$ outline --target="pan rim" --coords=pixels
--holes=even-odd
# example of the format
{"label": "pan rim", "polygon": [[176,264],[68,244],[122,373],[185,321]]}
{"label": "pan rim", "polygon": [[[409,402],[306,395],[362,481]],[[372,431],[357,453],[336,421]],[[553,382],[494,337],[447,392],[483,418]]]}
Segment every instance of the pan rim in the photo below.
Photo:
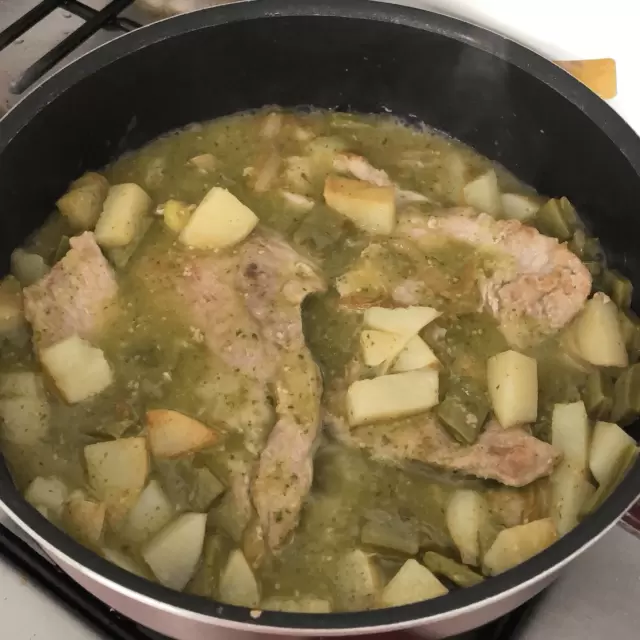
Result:
{"label": "pan rim", "polygon": [[[13,486],[5,469],[0,469],[0,502],[14,520],[47,548],[102,584],[138,600],[207,622],[268,632],[284,631],[338,633],[351,629],[359,632],[398,629],[426,622],[440,621],[516,592],[538,582],[569,562],[611,528],[640,494],[640,462],[637,462],[616,490],[598,511],[542,553],[513,569],[473,587],[452,592],[440,598],[395,608],[360,612],[321,614],[305,614],[264,611],[258,618],[248,609],[174,591],[122,570],[75,541],[49,522],[27,503]],[[457,19],[425,10],[364,0],[324,0],[312,3],[292,4],[286,0],[249,0],[242,2],[219,6],[165,19],[114,39],[69,64],[28,94],[0,120],[0,154],[38,112],[59,95],[92,73],[137,50],[185,33],[248,20],[284,17],[326,17],[380,21],[438,34],[484,51],[516,66],[550,87],[579,109],[603,131],[622,152],[640,179],[640,139],[627,123],[608,105],[566,72],[533,51],[500,35]]]}

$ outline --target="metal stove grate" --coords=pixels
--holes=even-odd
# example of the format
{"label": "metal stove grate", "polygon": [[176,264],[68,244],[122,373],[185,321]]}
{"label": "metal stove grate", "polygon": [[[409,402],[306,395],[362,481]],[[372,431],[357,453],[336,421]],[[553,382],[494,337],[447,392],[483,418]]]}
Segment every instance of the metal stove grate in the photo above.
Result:
{"label": "metal stove grate", "polygon": [[57,9],[62,9],[84,20],[82,25],[67,36],[51,49],[35,61],[10,84],[10,93],[21,94],[32,86],[65,57],[76,49],[93,35],[102,29],[123,32],[131,31],[141,24],[118,15],[132,4],[134,0],[112,0],[99,11],[77,0],[42,0],[39,4],[0,32],[0,52],[16,41],[23,35]]}

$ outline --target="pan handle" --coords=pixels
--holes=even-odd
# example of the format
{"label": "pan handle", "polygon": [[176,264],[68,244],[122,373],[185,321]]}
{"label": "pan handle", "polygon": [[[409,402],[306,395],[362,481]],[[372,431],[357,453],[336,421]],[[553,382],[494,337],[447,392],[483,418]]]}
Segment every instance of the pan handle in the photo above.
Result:
{"label": "pan handle", "polygon": [[640,538],[640,500],[624,515],[620,522],[620,524],[623,528],[639,538]]}

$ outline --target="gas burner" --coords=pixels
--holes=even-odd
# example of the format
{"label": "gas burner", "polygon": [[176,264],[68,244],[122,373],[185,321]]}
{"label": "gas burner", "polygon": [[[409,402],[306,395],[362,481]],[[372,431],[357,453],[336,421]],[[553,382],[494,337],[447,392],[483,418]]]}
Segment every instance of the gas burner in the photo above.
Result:
{"label": "gas burner", "polygon": [[81,18],[84,22],[79,28],[73,31],[46,53],[35,61],[20,75],[10,83],[10,91],[14,94],[21,94],[31,87],[56,65],[93,35],[102,29],[126,32],[138,28],[139,24],[126,18],[118,17],[121,12],[132,4],[134,0],[113,0],[100,10],[96,9],[76,0],[43,0],[21,17],[0,32],[0,52],[16,41],[28,31],[58,9],[62,10]]}

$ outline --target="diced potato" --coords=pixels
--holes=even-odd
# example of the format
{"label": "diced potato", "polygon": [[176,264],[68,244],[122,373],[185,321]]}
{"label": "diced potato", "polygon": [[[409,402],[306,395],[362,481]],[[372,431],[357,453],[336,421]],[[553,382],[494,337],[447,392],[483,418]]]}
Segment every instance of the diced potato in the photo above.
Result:
{"label": "diced potato", "polygon": [[570,463],[575,470],[583,472],[587,469],[591,435],[587,412],[583,401],[573,403],[554,405],[552,417],[552,429],[551,444],[562,453],[564,461]]}
{"label": "diced potato", "polygon": [[483,558],[483,571],[489,575],[497,575],[526,561],[550,546],[557,538],[556,526],[551,518],[545,518],[525,524],[502,530]]}
{"label": "diced potato", "polygon": [[146,412],[145,420],[150,450],[155,458],[173,458],[188,454],[213,445],[219,440],[220,434],[194,419],[175,411],[159,409]]}
{"label": "diced potato", "polygon": [[585,471],[574,467],[570,461],[563,461],[555,470],[551,478],[551,516],[555,524],[558,535],[564,535],[577,526],[580,513],[587,499],[595,489],[588,481]]}
{"label": "diced potato", "polygon": [[358,548],[345,554],[340,560],[336,579],[335,588],[344,609],[352,611],[364,610],[376,606],[381,588],[381,577],[378,569],[374,564],[371,556]]}
{"label": "diced potato", "polygon": [[160,583],[167,587],[177,590],[182,590],[187,584],[194,574],[203,549],[207,515],[196,513],[185,513],[180,516],[149,541],[142,550],[142,556]]}
{"label": "diced potato", "polygon": [[0,286],[0,335],[5,336],[10,335],[25,326],[25,320],[23,310],[22,292],[18,280],[12,276],[8,276],[1,281]]}
{"label": "diced potato", "polygon": [[3,438],[12,443],[24,446],[32,445],[39,441],[47,434],[49,427],[50,408],[40,376],[31,372],[8,373],[0,377],[0,417],[3,421],[0,425],[0,432]]}
{"label": "diced potato", "polygon": [[608,296],[598,291],[586,304],[582,313],[578,319],[575,329],[578,349],[583,358],[590,363],[597,366],[624,367],[628,366],[628,357],[624,342],[618,315],[618,309]]}
{"label": "diced potato", "polygon": [[381,307],[371,307],[366,310],[364,314],[364,323],[368,328],[393,333],[404,336],[408,338],[416,334],[425,326],[440,316],[442,314],[432,307],[410,306],[411,307],[390,309]]}
{"label": "diced potato", "polygon": [[105,522],[106,508],[105,504],[87,498],[82,491],[75,491],[69,497],[64,507],[63,517],[70,527],[73,532],[78,534],[84,541],[94,544],[98,543],[102,536]]}
{"label": "diced potato", "polygon": [[391,369],[392,373],[397,373],[415,370],[425,368],[439,368],[440,362],[430,347],[419,336],[415,335],[406,344],[393,363]]}
{"label": "diced potato", "polygon": [[589,468],[599,485],[608,484],[619,469],[621,461],[629,449],[636,446],[635,440],[616,424],[602,421],[595,423],[589,455]]}
{"label": "diced potato", "polygon": [[500,424],[505,428],[533,422],[537,419],[538,393],[537,366],[536,360],[512,350],[497,354],[487,360],[487,381],[489,394],[494,412]]}
{"label": "diced potato", "polygon": [[431,571],[413,559],[408,559],[383,590],[381,597],[381,604],[386,607],[400,606],[422,601],[447,594],[448,590],[435,576]]}
{"label": "diced potato", "polygon": [[110,188],[101,213],[95,228],[95,238],[100,246],[108,248],[122,247],[128,244],[138,236],[140,226],[146,216],[151,212],[152,200],[142,188],[134,183],[126,183],[113,186]]}
{"label": "diced potato", "polygon": [[440,190],[449,200],[452,204],[457,205],[464,204],[464,188],[467,183],[469,168],[464,158],[459,153],[455,153],[446,154],[444,160],[444,174],[440,181]]}
{"label": "diced potato", "polygon": [[137,250],[143,239],[153,222],[152,217],[146,216],[139,226],[136,237],[128,244],[122,247],[106,248],[105,253],[110,261],[119,269],[124,269]]}
{"label": "diced potato", "polygon": [[66,401],[71,404],[77,403],[101,392],[113,383],[113,372],[102,351],[77,335],[74,335],[42,350],[40,354],[41,363]]}
{"label": "diced potato", "polygon": [[145,577],[144,572],[130,557],[119,551],[111,548],[104,547],[102,550],[102,554],[104,558],[122,569],[139,576]]}
{"label": "diced potato", "polygon": [[325,182],[324,193],[325,201],[329,207],[348,218],[359,228],[371,234],[389,235],[395,227],[396,213],[395,188],[391,186],[375,186],[367,182],[352,179],[333,176],[328,176]]}
{"label": "diced potato", "polygon": [[25,493],[25,498],[29,503],[35,507],[43,507],[53,513],[58,517],[61,516],[63,507],[69,495],[69,490],[65,483],[56,476],[48,477],[36,477],[30,484]]}
{"label": "diced potato", "polygon": [[89,482],[97,497],[101,499],[107,506],[109,513],[110,520],[115,523],[120,522],[123,517],[135,503],[145,485],[149,469],[149,462],[145,437],[133,437],[92,444],[85,447],[84,452]]}
{"label": "diced potato", "polygon": [[219,590],[219,595],[221,600],[226,603],[241,606],[254,608],[258,606],[260,602],[260,589],[255,577],[242,551],[237,549],[232,551],[225,567],[220,577]]}
{"label": "diced potato", "polygon": [[313,597],[304,597],[296,599],[291,599],[283,597],[273,596],[262,601],[260,608],[264,610],[289,612],[298,613],[330,613],[332,610],[331,602],[327,600]]}
{"label": "diced potato", "polygon": [[563,350],[562,354],[564,363],[576,371],[584,373],[588,373],[594,370],[593,365],[586,361],[579,350],[576,333],[576,323],[574,322],[568,327],[563,332],[560,339],[560,344]]}
{"label": "diced potato", "polygon": [[94,228],[101,212],[109,187],[108,180],[98,173],[88,172],[70,185],[69,190],[57,201],[56,205],[61,214],[66,217],[74,228],[80,230],[90,230]]}
{"label": "diced potato", "polygon": [[397,354],[399,349],[402,349],[402,345],[404,341],[402,337],[385,331],[371,330],[362,330],[360,337],[360,345],[364,364],[371,367],[375,367]]}
{"label": "diced potato", "polygon": [[205,153],[192,157],[187,163],[195,168],[202,174],[211,173],[215,171],[217,167],[217,161],[215,157],[210,153]]}
{"label": "diced potato", "polygon": [[174,199],[170,199],[161,206],[164,224],[170,229],[176,233],[180,233],[184,228],[188,222],[196,206]]}
{"label": "diced potato", "polygon": [[511,219],[515,219],[524,222],[531,220],[540,208],[540,204],[531,197],[519,194],[508,193],[502,194],[501,199],[502,210],[506,218]]}
{"label": "diced potato", "polygon": [[470,490],[457,490],[451,497],[447,505],[445,516],[449,532],[460,554],[462,562],[469,565],[478,565],[480,552],[479,543],[479,532],[489,514],[489,508],[484,498],[480,493]]}
{"label": "diced potato", "polygon": [[374,379],[355,381],[349,388],[347,394],[348,415],[351,426],[355,426],[392,418],[399,418],[424,412],[438,404],[438,373],[433,370],[420,370],[381,376]]}
{"label": "diced potato", "polygon": [[156,533],[169,523],[174,514],[174,508],[158,482],[152,479],[142,492],[126,517],[122,531],[123,535],[131,541],[138,542],[145,540]]}
{"label": "diced potato", "polygon": [[50,269],[41,256],[37,254],[27,252],[20,248],[13,250],[11,257],[11,272],[23,287],[29,286],[38,281],[47,274]]}
{"label": "diced potato", "polygon": [[479,211],[487,213],[495,217],[499,217],[502,212],[502,203],[497,178],[496,172],[492,169],[467,184],[463,189],[464,199],[467,204]]}
{"label": "diced potato", "polygon": [[583,514],[588,514],[596,511],[624,479],[628,472],[635,464],[640,453],[640,448],[634,446],[625,450],[622,456],[619,460],[615,471],[608,482],[599,485],[596,491],[588,497],[582,511]]}
{"label": "diced potato", "polygon": [[245,239],[257,225],[259,220],[254,213],[231,193],[224,188],[214,187],[205,196],[193,213],[178,238],[184,245],[198,249],[221,249],[235,245]]}

